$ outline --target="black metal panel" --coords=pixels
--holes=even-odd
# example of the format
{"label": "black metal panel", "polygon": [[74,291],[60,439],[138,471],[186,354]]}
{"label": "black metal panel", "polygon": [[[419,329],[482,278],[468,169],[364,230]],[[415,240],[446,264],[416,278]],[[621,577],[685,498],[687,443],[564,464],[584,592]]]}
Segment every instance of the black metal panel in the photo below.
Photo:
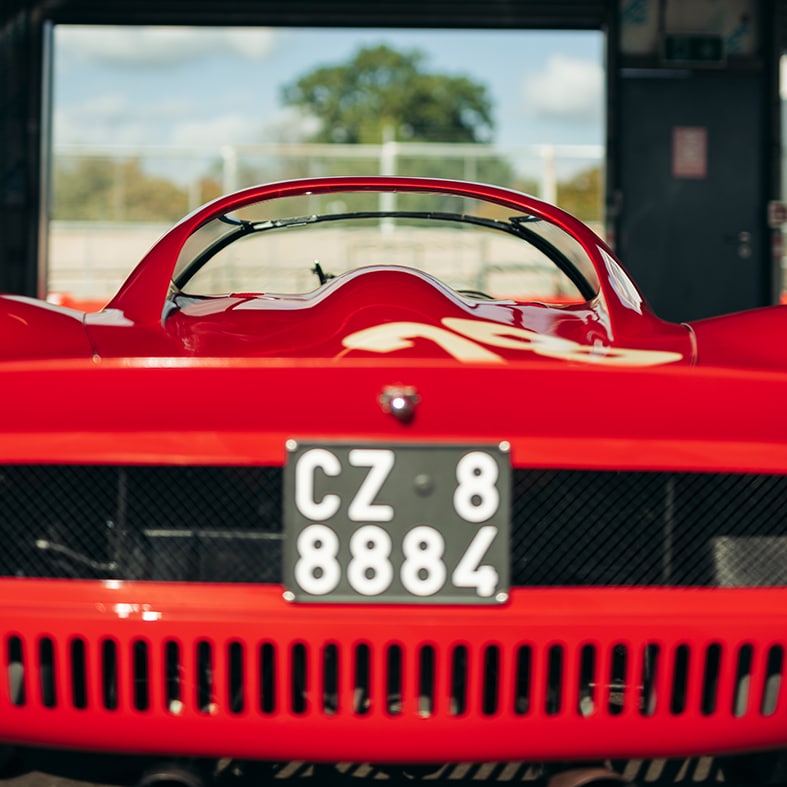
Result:
{"label": "black metal panel", "polygon": [[36,290],[37,268],[38,220],[40,200],[41,134],[41,92],[44,75],[43,54],[43,27],[27,15],[11,16],[9,8],[6,17],[0,19],[0,125],[0,290],[34,295]]}
{"label": "black metal panel", "polygon": [[[279,582],[281,578],[281,468],[214,467],[11,466],[0,469],[0,576],[23,576],[226,582]],[[550,470],[515,470],[513,482],[511,565],[514,586],[752,586],[787,585],[787,476],[744,474],[609,472]]]}
{"label": "black metal panel", "polygon": [[480,28],[509,27],[565,29],[601,28],[616,5],[606,0],[496,0],[428,0],[424,2],[405,0],[374,2],[355,0],[327,3],[322,0],[290,0],[286,3],[267,0],[144,0],[116,0],[110,3],[99,0],[66,0],[58,3],[6,0],[9,4],[4,13],[9,14],[21,8],[33,9],[55,22],[91,24],[162,24],[227,26],[232,25],[354,26],[437,27],[467,27]]}
{"label": "black metal panel", "polygon": [[[766,305],[776,300],[779,294],[771,292],[773,258],[766,206],[770,195],[767,177],[768,133],[764,74],[723,70],[676,74],[665,69],[657,73],[628,72],[619,82],[620,121],[619,184],[623,210],[617,228],[617,251],[656,313],[668,321],[683,322]],[[693,151],[692,168],[683,165],[687,151]],[[734,280],[734,288],[721,284]]]}

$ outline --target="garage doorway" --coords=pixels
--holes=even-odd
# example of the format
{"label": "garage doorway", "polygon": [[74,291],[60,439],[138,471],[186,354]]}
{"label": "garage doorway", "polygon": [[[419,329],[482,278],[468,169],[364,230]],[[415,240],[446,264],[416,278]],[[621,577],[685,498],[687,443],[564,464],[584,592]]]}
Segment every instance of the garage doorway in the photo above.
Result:
{"label": "garage doorway", "polygon": [[[106,301],[157,236],[189,210],[221,193],[256,182],[306,175],[366,173],[426,174],[488,181],[533,192],[559,203],[599,229],[603,228],[604,35],[597,31],[337,29],[327,28],[190,28],[55,25],[52,32],[51,197],[44,223],[47,229],[46,294],[53,300],[96,309]],[[392,124],[363,139],[319,138],[319,119],[286,99],[299,80],[318,70],[347,66],[363,52],[385,49],[412,60],[420,73],[439,80],[465,80],[489,102],[489,123],[480,123],[472,139],[413,130],[405,123]]]}

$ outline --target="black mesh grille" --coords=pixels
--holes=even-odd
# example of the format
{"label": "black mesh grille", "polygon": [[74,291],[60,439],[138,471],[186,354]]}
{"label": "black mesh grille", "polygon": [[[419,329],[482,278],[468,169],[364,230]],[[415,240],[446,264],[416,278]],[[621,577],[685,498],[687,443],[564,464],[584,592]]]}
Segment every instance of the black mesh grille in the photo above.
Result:
{"label": "black mesh grille", "polygon": [[517,471],[513,493],[512,577],[515,585],[635,585],[750,586],[787,584],[787,477],[746,474],[663,473],[566,471]]}
{"label": "black mesh grille", "polygon": [[6,546],[0,555],[0,575],[9,576],[67,577],[234,582],[278,582],[281,559],[281,472],[279,468],[209,467],[17,466],[0,469],[0,533]]}
{"label": "black mesh grille", "polygon": [[[180,467],[52,466],[31,465],[0,468],[0,576],[105,578],[229,582],[279,582],[281,575],[281,468],[256,467]],[[754,586],[787,584],[787,476],[725,474],[515,470],[513,486],[511,565],[514,586],[574,585],[587,586],[633,585]]]}

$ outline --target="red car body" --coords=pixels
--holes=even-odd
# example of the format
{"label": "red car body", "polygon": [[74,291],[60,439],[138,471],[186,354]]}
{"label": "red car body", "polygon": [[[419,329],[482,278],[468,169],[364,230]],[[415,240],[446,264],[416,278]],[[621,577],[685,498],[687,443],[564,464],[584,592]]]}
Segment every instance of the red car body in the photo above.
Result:
{"label": "red car body", "polygon": [[[224,197],[187,216],[158,242],[103,311],[88,315],[11,295],[0,300],[2,510],[6,544],[25,541],[24,558],[11,551],[0,580],[0,740],[15,745],[148,755],[327,762],[607,761],[613,758],[677,757],[779,750],[787,745],[785,650],[787,594],[781,562],[787,457],[785,320],[780,306],[678,326],[656,318],[609,248],[582,222],[532,197],[491,186],[425,179],[356,177],[272,183]],[[193,298],[171,282],[183,249],[210,220],[279,198],[352,193],[371,200],[391,189],[399,195],[439,194],[480,201],[551,224],[572,236],[598,280],[595,295],[548,303],[463,293],[418,270],[381,264],[351,270],[300,294],[245,292]],[[425,452],[435,465],[457,466],[456,489],[468,488],[465,522],[483,521],[485,502],[507,500],[512,508],[508,566],[494,565],[506,584],[483,589],[484,555],[468,563],[470,579],[450,597],[407,594],[407,581],[389,598],[374,582],[399,582],[410,556],[375,552],[385,538],[407,539],[410,525],[435,528],[447,551],[407,580],[418,589],[455,568],[448,560],[457,522],[414,519],[385,536],[386,516],[413,492],[369,481],[383,459],[407,466]],[[279,530],[247,532],[227,556],[260,555],[275,541],[296,578],[305,556],[325,562],[303,581],[315,593],[298,596],[277,566],[224,579],[220,571],[185,579],[154,565],[159,542],[173,565],[189,566],[178,550],[187,543],[207,565],[233,537],[233,492],[205,489],[214,475],[242,480],[289,467],[282,492],[272,493],[270,522],[304,514],[312,540],[300,553]],[[336,596],[319,582],[358,558],[320,554],[334,518],[348,517],[367,529],[372,564]],[[118,479],[138,478],[142,497],[164,475],[176,485],[152,494],[139,526],[121,520],[136,499]],[[101,498],[108,473],[113,517],[102,522],[70,495]],[[179,521],[191,498],[221,498],[205,522]],[[338,480],[364,451],[372,451],[362,482]],[[424,471],[413,480],[417,494],[429,495],[434,478]],[[343,513],[349,497],[363,509],[357,518]],[[465,477],[458,467],[469,453],[477,462]],[[114,545],[92,553],[93,537]]]}

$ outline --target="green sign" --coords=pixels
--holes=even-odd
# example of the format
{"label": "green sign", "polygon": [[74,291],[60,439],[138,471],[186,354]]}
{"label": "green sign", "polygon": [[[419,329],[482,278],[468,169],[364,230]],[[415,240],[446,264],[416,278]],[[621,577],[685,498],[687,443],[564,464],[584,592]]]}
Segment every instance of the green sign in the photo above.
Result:
{"label": "green sign", "polygon": [[724,41],[720,35],[710,34],[668,34],[664,36],[663,47],[663,61],[672,64],[695,64],[718,65],[723,63],[725,58]]}

